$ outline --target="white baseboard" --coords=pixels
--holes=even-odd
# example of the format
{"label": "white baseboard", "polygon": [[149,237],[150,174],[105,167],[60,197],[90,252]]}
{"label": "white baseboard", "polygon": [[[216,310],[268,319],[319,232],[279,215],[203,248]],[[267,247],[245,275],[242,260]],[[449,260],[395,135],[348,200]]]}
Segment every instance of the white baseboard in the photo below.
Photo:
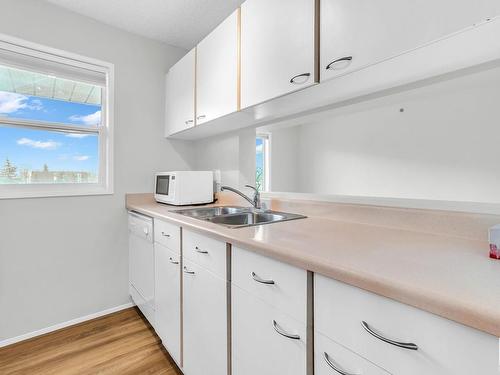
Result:
{"label": "white baseboard", "polygon": [[131,302],[125,304],[107,309],[102,311],[74,319],[44,328],[39,330],[28,333],[15,337],[7,339],[0,341],[0,348],[9,345],[22,341],[67,327],[83,322],[97,318],[106,315],[135,306],[135,304]]}

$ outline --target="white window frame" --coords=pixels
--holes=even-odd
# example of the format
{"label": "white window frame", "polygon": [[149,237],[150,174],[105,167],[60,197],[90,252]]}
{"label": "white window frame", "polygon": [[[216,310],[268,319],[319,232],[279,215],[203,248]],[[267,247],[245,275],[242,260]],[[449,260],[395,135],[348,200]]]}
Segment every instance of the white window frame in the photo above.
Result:
{"label": "white window frame", "polygon": [[271,182],[270,178],[271,174],[270,172],[271,166],[270,158],[271,158],[271,133],[257,133],[255,138],[261,138],[263,141],[263,152],[264,158],[263,169],[264,167],[263,174],[263,187],[261,192],[267,192],[271,191]]}
{"label": "white window frame", "polygon": [[0,199],[44,197],[100,195],[114,194],[113,173],[114,83],[114,64],[34,43],[6,35],[0,33],[0,41],[4,44],[2,48],[17,52],[22,52],[36,58],[42,58],[50,61],[62,63],[75,67],[88,69],[106,74],[106,85],[101,105],[101,125],[93,127],[84,127],[38,121],[3,119],[1,124],[35,129],[72,131],[80,133],[85,132],[98,135],[99,169],[98,183],[30,184],[12,184],[0,185]]}

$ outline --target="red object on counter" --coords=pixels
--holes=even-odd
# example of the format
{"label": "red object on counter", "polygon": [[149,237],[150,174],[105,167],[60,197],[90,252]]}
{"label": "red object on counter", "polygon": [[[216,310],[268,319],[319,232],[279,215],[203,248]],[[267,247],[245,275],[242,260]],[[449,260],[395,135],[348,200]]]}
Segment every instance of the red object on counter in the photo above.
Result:
{"label": "red object on counter", "polygon": [[490,244],[490,258],[496,259],[500,259],[500,249],[494,244]]}

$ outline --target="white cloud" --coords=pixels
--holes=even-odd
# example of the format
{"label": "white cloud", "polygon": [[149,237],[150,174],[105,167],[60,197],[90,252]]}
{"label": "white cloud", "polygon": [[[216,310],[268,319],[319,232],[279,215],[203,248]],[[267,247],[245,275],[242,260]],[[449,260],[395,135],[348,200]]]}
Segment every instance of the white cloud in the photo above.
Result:
{"label": "white cloud", "polygon": [[263,151],[263,145],[261,144],[259,145],[257,145],[256,148],[256,152],[258,153],[262,153]]}
{"label": "white cloud", "polygon": [[89,137],[89,134],[75,133],[69,133],[65,135],[67,136],[66,137],[74,138],[78,138],[78,139],[87,137],[88,135]]}
{"label": "white cloud", "polygon": [[99,110],[92,114],[86,115],[85,116],[77,115],[70,116],[69,119],[74,122],[78,122],[82,123],[86,125],[99,125],[101,121],[101,111]]}
{"label": "white cloud", "polygon": [[28,106],[27,103],[28,98],[24,95],[13,93],[0,91],[0,113],[7,114],[15,112]]}
{"label": "white cloud", "polygon": [[73,156],[74,160],[79,161],[85,161],[89,159],[90,157],[86,155],[80,155],[76,156]]}
{"label": "white cloud", "polygon": [[32,110],[41,110],[44,108],[43,105],[42,101],[38,99],[32,99],[29,103],[27,107]]}
{"label": "white cloud", "polygon": [[55,149],[60,146],[60,143],[53,141],[37,141],[27,138],[21,138],[17,140],[17,144],[32,147],[34,148],[47,150],[51,150]]}

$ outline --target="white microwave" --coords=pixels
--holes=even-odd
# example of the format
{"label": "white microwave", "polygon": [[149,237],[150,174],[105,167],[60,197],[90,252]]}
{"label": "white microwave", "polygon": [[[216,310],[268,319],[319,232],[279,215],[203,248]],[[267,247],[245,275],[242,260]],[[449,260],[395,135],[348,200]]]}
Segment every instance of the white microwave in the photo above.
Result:
{"label": "white microwave", "polygon": [[213,171],[173,171],[171,172],[160,172],[155,175],[155,201],[173,205],[187,205],[209,203],[213,202]]}

